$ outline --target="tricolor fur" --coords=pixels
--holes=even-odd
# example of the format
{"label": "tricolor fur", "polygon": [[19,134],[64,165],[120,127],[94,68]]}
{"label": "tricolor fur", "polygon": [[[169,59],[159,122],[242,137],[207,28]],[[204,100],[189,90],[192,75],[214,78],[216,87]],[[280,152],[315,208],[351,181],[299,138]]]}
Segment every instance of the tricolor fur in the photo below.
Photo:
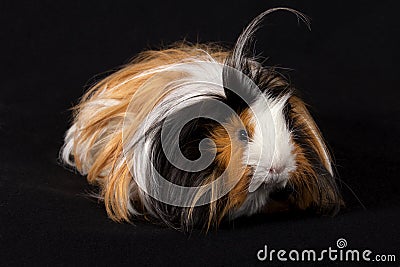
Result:
{"label": "tricolor fur", "polygon": [[[262,212],[271,212],[277,210],[303,210],[310,209],[323,214],[333,214],[337,212],[341,203],[341,198],[336,185],[330,157],[319,130],[303,102],[288,82],[272,68],[263,66],[248,52],[252,37],[261,19],[276,9],[266,11],[252,21],[243,32],[232,50],[215,45],[187,44],[181,43],[164,50],[142,52],[131,62],[93,86],[74,109],[74,120],[66,135],[61,157],[65,163],[75,168],[83,175],[87,175],[88,182],[99,185],[99,196],[104,202],[108,215],[115,221],[129,221],[140,218],[163,222],[170,226],[184,228],[195,225],[208,228],[217,225],[225,219]],[[235,111],[230,117],[222,118],[223,124],[204,118],[198,118],[187,123],[180,134],[178,147],[185,157],[195,161],[200,155],[199,144],[205,137],[212,141],[216,154],[210,165],[202,171],[192,172],[180,169],[170,163],[162,149],[161,138],[162,122],[183,116],[191,110],[213,109],[215,101],[223,102]],[[225,196],[203,206],[190,205],[181,207],[165,204],[145,193],[137,184],[145,185],[147,192],[158,193],[159,189],[150,166],[154,166],[158,173],[174,184],[185,186],[201,186],[213,182],[226,170],[227,182],[234,186]],[[262,93],[253,92],[244,86],[241,90],[248,95],[252,102],[246,103],[226,85],[236,78],[228,69],[233,68],[243,73],[257,85]],[[190,83],[200,80],[224,84],[224,88],[200,86]],[[142,132],[147,134],[142,147],[136,147]],[[123,141],[130,151],[133,160],[127,161]],[[131,134],[129,140],[123,140],[123,128]],[[285,197],[275,198],[276,192],[285,192]],[[205,70],[203,62],[215,63]],[[201,198],[203,193],[199,192],[190,201]],[[134,94],[136,99],[134,107],[129,106]],[[220,189],[213,186],[210,197]],[[137,92],[145,84],[147,89]],[[300,13],[287,9],[302,17]]]}

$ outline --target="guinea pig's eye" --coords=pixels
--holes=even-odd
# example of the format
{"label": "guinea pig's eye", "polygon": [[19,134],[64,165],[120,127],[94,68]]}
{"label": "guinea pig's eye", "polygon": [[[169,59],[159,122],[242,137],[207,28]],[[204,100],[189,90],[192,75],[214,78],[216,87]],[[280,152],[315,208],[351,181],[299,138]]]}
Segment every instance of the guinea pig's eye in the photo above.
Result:
{"label": "guinea pig's eye", "polygon": [[243,129],[239,131],[238,134],[239,140],[244,141],[242,142],[246,142],[248,141],[248,137],[247,132]]}

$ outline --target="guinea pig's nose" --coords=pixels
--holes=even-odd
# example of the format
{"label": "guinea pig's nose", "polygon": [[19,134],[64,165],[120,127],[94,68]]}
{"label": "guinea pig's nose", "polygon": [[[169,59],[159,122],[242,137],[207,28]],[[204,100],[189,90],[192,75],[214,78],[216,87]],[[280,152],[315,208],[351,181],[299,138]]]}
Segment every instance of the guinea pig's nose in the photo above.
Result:
{"label": "guinea pig's nose", "polygon": [[269,173],[274,174],[279,174],[283,172],[284,168],[283,166],[273,166],[269,169]]}

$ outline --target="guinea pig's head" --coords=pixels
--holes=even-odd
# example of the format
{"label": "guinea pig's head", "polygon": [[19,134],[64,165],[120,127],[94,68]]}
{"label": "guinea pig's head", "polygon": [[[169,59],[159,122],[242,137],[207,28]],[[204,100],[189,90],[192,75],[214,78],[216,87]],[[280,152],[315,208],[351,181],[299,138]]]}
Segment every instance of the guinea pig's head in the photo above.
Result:
{"label": "guinea pig's head", "polygon": [[[305,104],[297,95],[296,90],[278,73],[272,68],[264,68],[250,59],[241,59],[246,62],[241,64],[242,70],[257,85],[252,91],[248,92],[249,86],[243,86],[243,79],[237,79],[237,72],[225,71],[224,84],[234,87],[233,91],[225,87],[226,102],[234,109],[235,113],[224,126],[217,127],[211,135],[217,149],[216,163],[223,168],[233,168],[236,173],[238,168],[242,170],[241,175],[231,175],[236,183],[232,190],[227,194],[224,210],[231,219],[244,215],[249,215],[259,212],[269,212],[310,209],[323,214],[336,214],[341,203],[341,198],[336,186],[334,175],[331,164],[331,159],[318,127],[308,111]],[[237,93],[245,97],[248,101],[239,98]]]}

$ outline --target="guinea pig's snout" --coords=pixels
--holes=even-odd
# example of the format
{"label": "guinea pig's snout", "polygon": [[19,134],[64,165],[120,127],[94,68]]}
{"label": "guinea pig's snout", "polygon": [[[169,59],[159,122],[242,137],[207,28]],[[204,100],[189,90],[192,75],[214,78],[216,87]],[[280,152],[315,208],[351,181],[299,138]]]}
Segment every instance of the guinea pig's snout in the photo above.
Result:
{"label": "guinea pig's snout", "polygon": [[271,166],[270,170],[269,168],[269,173],[272,174],[280,174],[285,170],[285,166]]}
{"label": "guinea pig's snout", "polygon": [[284,187],[286,184],[288,180],[288,167],[284,164],[274,164],[268,169],[268,173],[267,173],[265,178],[264,179],[264,183],[276,187]]}
{"label": "guinea pig's snout", "polygon": [[270,189],[275,188],[285,187],[289,179],[289,174],[292,169],[287,163],[283,162],[274,162],[269,166],[259,166],[255,167],[252,173],[252,178],[249,185],[249,192],[252,192],[262,185],[263,185],[263,188],[269,187]]}

